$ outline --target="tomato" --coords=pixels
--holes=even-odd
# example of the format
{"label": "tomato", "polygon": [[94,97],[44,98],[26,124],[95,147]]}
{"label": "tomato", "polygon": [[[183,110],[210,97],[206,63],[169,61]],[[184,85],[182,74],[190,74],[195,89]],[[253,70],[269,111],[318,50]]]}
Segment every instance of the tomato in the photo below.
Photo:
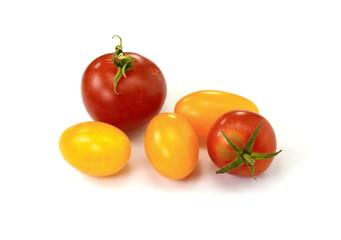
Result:
{"label": "tomato", "polygon": [[64,131],[60,137],[59,144],[60,151],[65,160],[72,166],[82,172],[94,176],[103,177],[117,173],[126,165],[130,156],[131,150],[130,142],[126,134],[119,129],[109,124],[93,121],[88,122],[83,122],[70,127]]}
{"label": "tomato", "polygon": [[83,102],[87,111],[93,120],[105,122],[113,125],[124,131],[133,129],[148,123],[155,115],[159,113],[165,101],[167,90],[165,79],[161,71],[156,64],[147,58],[139,54],[130,52],[124,53],[121,51],[122,45],[116,47],[116,52],[103,55],[91,62],[83,74],[81,88]]}
{"label": "tomato", "polygon": [[186,119],[180,115],[173,113],[161,113],[152,119],[147,127],[144,138],[145,152],[150,163],[157,172],[165,177],[172,179],[182,179],[188,176],[195,168],[198,162],[199,146],[198,139],[193,129]]}
{"label": "tomato", "polygon": [[191,124],[200,138],[206,139],[209,131],[216,119],[226,112],[239,109],[252,111],[258,113],[258,108],[254,103],[247,99],[241,96],[234,94],[226,92],[213,90],[204,90],[191,93],[185,96],[179,100],[176,104],[175,108],[175,112],[185,117]]}
{"label": "tomato", "polygon": [[273,129],[269,122],[262,116],[254,112],[242,110],[235,110],[226,113],[217,119],[210,130],[207,141],[207,148],[209,155],[212,160],[220,169],[217,173],[222,173],[226,172],[230,174],[241,176],[257,176],[265,171],[271,164],[274,158],[280,151],[276,153],[276,137]]}

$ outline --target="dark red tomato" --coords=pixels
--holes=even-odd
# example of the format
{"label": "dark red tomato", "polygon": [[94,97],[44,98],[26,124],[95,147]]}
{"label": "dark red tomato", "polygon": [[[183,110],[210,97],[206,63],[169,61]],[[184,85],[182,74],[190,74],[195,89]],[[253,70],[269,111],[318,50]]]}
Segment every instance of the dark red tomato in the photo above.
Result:
{"label": "dark red tomato", "polygon": [[109,123],[125,131],[133,129],[143,125],[150,121],[154,116],[160,112],[165,100],[167,91],[165,79],[161,71],[155,63],[148,59],[136,53],[123,53],[127,56],[133,57],[134,61],[133,67],[129,71],[125,72],[126,77],[122,76],[117,85],[117,93],[114,92],[114,79],[118,69],[113,63],[112,58],[112,53],[97,57],[86,69],[83,76],[81,86],[82,96],[85,107],[89,114],[94,120]]}
{"label": "dark red tomato", "polygon": [[257,176],[265,171],[271,164],[275,155],[277,155],[280,151],[275,153],[276,149],[276,138],[275,133],[271,125],[265,118],[258,114],[253,112],[242,110],[235,110],[224,114],[216,120],[209,132],[207,143],[207,147],[209,155],[212,160],[220,169],[217,173],[222,173],[226,172],[230,174],[241,176]]}

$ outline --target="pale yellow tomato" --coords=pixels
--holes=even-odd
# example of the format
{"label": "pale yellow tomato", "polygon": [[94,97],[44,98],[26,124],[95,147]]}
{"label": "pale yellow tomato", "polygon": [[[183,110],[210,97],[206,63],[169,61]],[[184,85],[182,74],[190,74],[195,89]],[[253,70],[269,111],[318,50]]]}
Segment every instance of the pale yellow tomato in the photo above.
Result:
{"label": "pale yellow tomato", "polygon": [[251,111],[257,113],[259,112],[257,106],[252,102],[246,98],[235,94],[221,91],[211,90],[204,90],[191,93],[185,96],[179,100],[176,104],[174,111],[187,119],[193,127],[196,132],[198,137],[206,139],[209,131],[214,122],[222,115],[227,112],[234,110],[246,110]]}
{"label": "pale yellow tomato", "polygon": [[187,120],[178,114],[172,113],[161,113],[152,119],[148,125],[145,134],[144,141],[146,154],[149,161],[153,167],[157,172],[165,177],[173,179],[182,179],[190,175],[195,168],[198,162],[199,146],[198,139],[192,127]]}
{"label": "pale yellow tomato", "polygon": [[121,170],[127,163],[129,159],[131,151],[131,147],[130,142],[126,134],[119,129],[109,124],[95,121],[90,121],[77,124],[65,130],[60,137],[59,144],[60,151],[65,160],[72,166],[82,172],[94,176],[102,177],[114,174]]}

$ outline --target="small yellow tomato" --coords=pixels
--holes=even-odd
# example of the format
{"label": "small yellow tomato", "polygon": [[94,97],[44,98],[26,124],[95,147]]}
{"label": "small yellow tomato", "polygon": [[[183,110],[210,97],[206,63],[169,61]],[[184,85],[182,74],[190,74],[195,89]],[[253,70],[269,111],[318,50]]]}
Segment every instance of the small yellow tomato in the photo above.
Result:
{"label": "small yellow tomato", "polygon": [[77,124],[65,130],[60,137],[59,142],[60,151],[65,160],[72,166],[82,172],[93,176],[102,177],[114,174],[120,171],[127,163],[129,159],[131,151],[131,147],[130,142],[126,134],[119,129],[109,124],[95,121],[90,121]]}
{"label": "small yellow tomato", "polygon": [[155,170],[160,174],[171,179],[182,179],[190,175],[197,165],[199,150],[199,142],[194,130],[187,120],[178,114],[172,113],[161,113],[152,119],[148,125],[145,133],[144,142],[146,154],[149,161]]}
{"label": "small yellow tomato", "polygon": [[227,112],[234,110],[248,110],[254,112],[259,113],[257,106],[249,100],[241,96],[231,93],[221,91],[211,90],[204,90],[195,92],[189,94],[180,99],[176,104],[174,111],[187,119],[193,127],[197,135],[201,138],[206,139],[209,131],[214,122],[222,115]]}

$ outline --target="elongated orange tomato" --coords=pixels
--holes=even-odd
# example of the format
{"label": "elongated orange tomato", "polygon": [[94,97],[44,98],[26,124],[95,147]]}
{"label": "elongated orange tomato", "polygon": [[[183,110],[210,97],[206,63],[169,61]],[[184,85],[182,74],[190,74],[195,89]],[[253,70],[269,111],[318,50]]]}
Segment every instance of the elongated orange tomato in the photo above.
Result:
{"label": "elongated orange tomato", "polygon": [[187,119],[190,123],[194,129],[198,137],[206,139],[208,135],[210,129],[214,122],[222,115],[227,112],[234,110],[246,110],[254,112],[259,113],[257,106],[251,101],[244,97],[231,93],[221,91],[211,90],[203,90],[195,92],[189,94],[180,99],[176,104],[175,108],[175,112],[181,115]]}
{"label": "elongated orange tomato", "polygon": [[165,177],[172,179],[182,179],[190,175],[195,168],[198,162],[199,146],[198,139],[194,130],[188,121],[179,114],[171,113],[161,113],[151,120],[147,127],[144,138],[145,152],[150,163],[157,172]]}

